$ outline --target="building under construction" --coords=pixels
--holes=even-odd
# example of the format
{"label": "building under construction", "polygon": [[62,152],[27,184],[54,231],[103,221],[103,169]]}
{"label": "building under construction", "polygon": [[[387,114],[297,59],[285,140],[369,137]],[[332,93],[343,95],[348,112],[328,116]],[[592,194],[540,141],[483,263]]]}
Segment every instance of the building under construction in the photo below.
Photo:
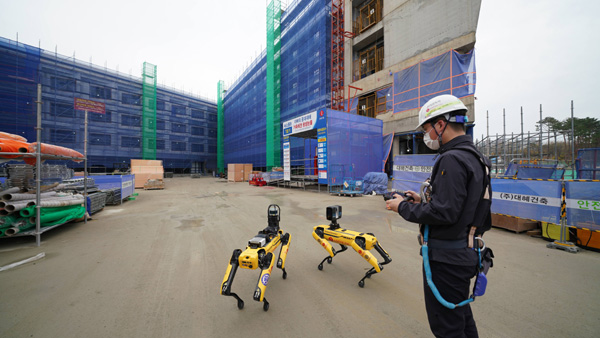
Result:
{"label": "building under construction", "polygon": [[[452,94],[461,98],[469,109],[469,132],[475,120],[473,97],[476,85],[474,45],[480,2],[468,0],[449,3],[444,1],[395,1],[373,0],[360,1],[298,0],[283,8],[280,1],[272,1],[267,8],[267,48],[226,91],[219,85],[220,127],[223,132],[222,146],[219,150],[219,168],[224,168],[229,163],[252,163],[255,167],[268,169],[282,165],[282,122],[326,108],[377,119],[383,122],[383,134],[394,134],[392,154],[428,153],[420,134],[414,132],[417,122],[419,109],[428,99],[441,94]],[[311,159],[317,155],[317,136],[291,141],[291,158]],[[392,164],[388,161],[388,172]]]}
{"label": "building under construction", "polygon": [[[15,41],[0,38],[0,130],[6,132],[23,136],[34,143],[35,139],[37,83],[42,83],[42,142],[54,144],[84,152],[84,111],[74,110],[74,98],[82,98],[104,103],[105,114],[89,112],[88,145],[88,163],[92,172],[103,172],[129,168],[131,158],[161,159],[166,170],[173,172],[199,172],[216,166],[217,114],[216,103],[169,88],[157,85],[157,67],[146,62],[143,66],[142,77],[131,76]],[[77,167],[84,164],[70,163],[67,165]]]}
{"label": "building under construction", "polygon": [[[381,120],[383,134],[393,135],[392,155],[427,152],[418,133],[414,133],[419,108],[431,97],[447,93],[460,97],[469,108],[469,124],[474,123],[475,64],[474,43],[481,0],[443,1],[366,0],[360,1],[320,0],[297,0],[286,6],[278,0],[272,0],[267,8],[267,47],[234,83],[225,88],[221,81],[218,86],[218,101],[213,102],[155,84],[160,73],[154,65],[144,64],[141,77],[127,75],[56,53],[6,39],[0,39],[0,124],[2,130],[34,139],[36,83],[42,83],[42,141],[79,150],[83,149],[83,112],[73,108],[74,98],[94,100],[106,104],[106,114],[90,113],[88,159],[93,170],[108,171],[128,164],[130,158],[162,159],[166,171],[194,172],[225,169],[228,163],[252,163],[255,168],[269,169],[283,165],[283,122],[326,108]],[[312,134],[301,140],[291,139],[291,157],[309,159],[317,156],[318,138]],[[348,121],[356,126],[364,123]]]}

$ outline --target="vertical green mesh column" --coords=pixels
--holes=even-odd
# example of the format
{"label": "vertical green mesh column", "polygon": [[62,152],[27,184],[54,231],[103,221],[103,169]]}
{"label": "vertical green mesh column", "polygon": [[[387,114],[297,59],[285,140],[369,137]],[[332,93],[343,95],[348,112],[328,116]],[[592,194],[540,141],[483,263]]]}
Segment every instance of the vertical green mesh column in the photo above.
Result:
{"label": "vertical green mesh column", "polygon": [[218,83],[217,104],[218,121],[217,138],[217,166],[219,174],[224,172],[224,114],[223,99],[222,95],[224,91],[224,83],[221,79]]}
{"label": "vertical green mesh column", "polygon": [[266,83],[267,88],[266,95],[266,156],[267,170],[271,170],[274,167],[281,166],[281,138],[280,115],[280,83],[281,79],[280,60],[281,36],[280,24],[281,16],[281,0],[272,0],[267,9],[267,60]]}
{"label": "vertical green mesh column", "polygon": [[156,158],[156,85],[157,81],[156,74],[157,67],[145,61],[143,65],[142,88],[142,104],[143,108],[142,121],[142,159],[155,160]]}

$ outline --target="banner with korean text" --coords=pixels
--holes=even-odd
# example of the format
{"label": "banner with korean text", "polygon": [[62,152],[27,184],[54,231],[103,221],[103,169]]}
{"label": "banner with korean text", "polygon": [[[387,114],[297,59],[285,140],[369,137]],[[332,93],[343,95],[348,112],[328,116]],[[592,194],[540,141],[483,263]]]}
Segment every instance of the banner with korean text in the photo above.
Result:
{"label": "banner with korean text", "polygon": [[545,181],[510,179],[492,179],[492,185],[493,197],[491,209],[493,213],[515,216],[520,218],[529,219],[556,224],[560,224],[560,215],[562,198],[561,195],[561,181]]}
{"label": "banner with korean text", "polygon": [[430,177],[435,160],[435,155],[398,155],[394,157],[393,168],[393,178],[392,189],[396,191],[402,191],[411,190],[416,192],[420,192],[422,182],[423,182]]}
{"label": "banner with korean text", "polygon": [[567,215],[567,225],[592,230],[600,231],[600,182],[580,181],[565,181]]}

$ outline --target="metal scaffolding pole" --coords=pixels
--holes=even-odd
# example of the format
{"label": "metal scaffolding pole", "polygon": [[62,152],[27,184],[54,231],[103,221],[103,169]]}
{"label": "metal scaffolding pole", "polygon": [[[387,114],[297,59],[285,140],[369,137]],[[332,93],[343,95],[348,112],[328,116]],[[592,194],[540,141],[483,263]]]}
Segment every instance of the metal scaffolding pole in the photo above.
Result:
{"label": "metal scaffolding pole", "polygon": [[539,130],[539,152],[539,159],[541,160],[543,157],[542,138],[542,104],[540,104],[540,111]]}
{"label": "metal scaffolding pole", "polygon": [[41,130],[42,102],[42,87],[41,83],[38,83],[37,90],[37,115],[36,138],[36,181],[35,179],[36,185],[36,244],[38,247],[41,245],[40,230],[41,225],[40,222],[40,202],[41,198],[40,194],[41,182]]}
{"label": "metal scaffolding pole", "polygon": [[575,170],[575,148],[574,144],[575,140],[574,127],[574,109],[573,100],[571,100],[571,130],[572,142],[571,146],[572,158],[572,170]]}

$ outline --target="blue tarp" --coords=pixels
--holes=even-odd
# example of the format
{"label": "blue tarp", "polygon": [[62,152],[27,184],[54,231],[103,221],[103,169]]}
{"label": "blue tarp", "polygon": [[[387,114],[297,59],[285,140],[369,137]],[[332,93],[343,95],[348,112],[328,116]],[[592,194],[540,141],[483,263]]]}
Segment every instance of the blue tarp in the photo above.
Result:
{"label": "blue tarp", "polygon": [[421,107],[430,99],[438,95],[447,94],[451,94],[461,98],[475,94],[476,79],[475,58],[474,50],[466,54],[461,54],[453,50],[447,52],[402,70],[394,74],[394,113],[397,113]]}
{"label": "blue tarp", "polygon": [[386,173],[378,172],[370,172],[364,175],[364,194],[370,194],[374,192],[377,194],[383,194],[387,193],[388,178]]}
{"label": "blue tarp", "polygon": [[[331,177],[336,179],[348,177],[354,179],[362,179],[367,172],[382,172],[384,163],[383,158],[382,136],[383,123],[381,120],[358,115],[354,115],[343,112],[327,109],[327,162],[329,174],[328,175],[329,179],[328,184],[332,184]],[[331,174],[337,175],[332,177]]]}

